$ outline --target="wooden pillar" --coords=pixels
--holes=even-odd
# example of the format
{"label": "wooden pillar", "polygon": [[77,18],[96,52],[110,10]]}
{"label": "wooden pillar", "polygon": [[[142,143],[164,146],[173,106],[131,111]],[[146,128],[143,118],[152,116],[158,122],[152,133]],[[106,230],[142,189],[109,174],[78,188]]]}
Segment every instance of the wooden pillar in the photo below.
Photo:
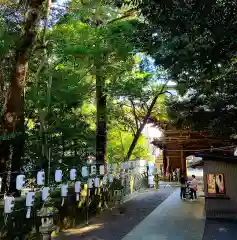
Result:
{"label": "wooden pillar", "polygon": [[180,151],[181,155],[180,157],[181,159],[181,170],[183,174],[185,170],[184,167],[184,156],[183,151],[183,147],[182,145],[181,152]]}
{"label": "wooden pillar", "polygon": [[187,175],[186,166],[186,154],[184,154],[184,147],[182,144],[181,153],[181,157],[180,155],[181,159],[181,170],[185,177]]}
{"label": "wooden pillar", "polygon": [[167,152],[165,148],[164,147],[163,154],[163,165],[164,173],[164,177],[166,175],[167,161],[166,155],[167,157]]}
{"label": "wooden pillar", "polygon": [[184,167],[183,165],[184,169],[184,174],[186,178],[187,176],[187,166],[186,162],[187,164],[186,159],[187,156],[186,151],[183,155],[183,161]]}

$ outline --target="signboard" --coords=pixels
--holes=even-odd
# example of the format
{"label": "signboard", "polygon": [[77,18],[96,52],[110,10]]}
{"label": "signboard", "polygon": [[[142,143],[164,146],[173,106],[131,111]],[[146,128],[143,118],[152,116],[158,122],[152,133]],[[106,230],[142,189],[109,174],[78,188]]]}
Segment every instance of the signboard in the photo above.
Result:
{"label": "signboard", "polygon": [[208,191],[208,194],[214,194],[221,195],[225,194],[224,176],[224,174],[220,173],[219,173],[209,173],[211,174],[207,174]]}

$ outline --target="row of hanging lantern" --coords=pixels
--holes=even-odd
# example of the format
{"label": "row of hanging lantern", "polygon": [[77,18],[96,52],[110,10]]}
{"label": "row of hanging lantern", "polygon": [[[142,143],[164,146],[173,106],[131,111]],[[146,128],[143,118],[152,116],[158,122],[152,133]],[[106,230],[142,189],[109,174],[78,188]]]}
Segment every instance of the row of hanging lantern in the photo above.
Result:
{"label": "row of hanging lantern", "polygon": [[[107,167],[108,174],[105,174],[105,170],[104,165],[99,165],[99,174],[97,174],[97,169],[96,165],[86,166],[81,167],[81,174],[83,178],[88,178],[87,182],[84,186],[84,190],[88,190],[88,194],[90,197],[90,191],[94,186],[97,190],[101,186],[105,186],[109,183],[112,183],[114,179],[113,173],[116,173],[119,169],[117,163],[110,165],[109,163]],[[42,187],[41,191],[41,195],[42,201],[46,201],[50,195],[50,187],[45,186],[45,172],[42,170],[37,173],[36,182],[38,186]],[[63,179],[63,174],[62,170],[58,169],[55,172],[55,177],[54,179],[56,183],[61,184],[60,189],[62,200],[62,206],[64,205],[64,201],[68,194],[68,183],[62,183]],[[79,201],[80,199],[81,185],[81,181],[77,181],[77,168],[72,168],[69,173],[70,181],[74,181],[74,189],[76,196],[76,200]],[[30,218],[31,214],[31,209],[34,204],[36,193],[36,191],[31,191],[26,194],[26,206],[27,210],[26,214],[26,218]],[[9,214],[13,212],[14,208],[14,202],[15,200],[13,196],[5,196],[4,201],[4,213]],[[16,179],[16,189],[20,191],[23,189],[26,181],[26,178],[24,174],[19,174]],[[137,167],[139,164],[134,161],[130,161],[126,162],[122,162],[120,166],[120,170],[126,170]],[[121,174],[117,173],[116,177],[119,178]],[[103,175],[102,181],[100,180]]]}
{"label": "row of hanging lantern", "polygon": [[[50,194],[50,187],[45,186],[45,173],[43,169],[37,173],[36,182],[38,186],[43,187],[41,190],[41,195],[42,201],[46,201]],[[62,170],[58,169],[55,172],[55,177],[54,179],[56,183],[61,183],[60,189],[62,200],[62,205],[64,204],[64,200],[68,193],[68,183],[62,183],[63,178],[63,174]],[[27,209],[26,218],[30,218],[31,212],[31,207],[33,207],[35,199],[36,191],[31,191],[26,194],[26,207]],[[79,196],[81,189],[81,181],[76,181],[77,175],[77,169],[73,168],[70,171],[70,180],[76,182],[74,187],[76,195],[77,201],[79,201]],[[4,213],[8,214],[13,213],[15,200],[13,196],[5,196],[4,201]],[[81,174],[84,178],[89,176],[96,175],[96,165],[92,165],[90,171],[90,175],[88,166],[83,166],[81,170]],[[16,189],[20,191],[24,188],[26,180],[26,176],[23,174],[21,174],[16,177]],[[104,165],[99,165],[99,174],[104,176]],[[90,178],[88,178],[88,187],[91,188],[93,187],[93,180]],[[98,188],[98,182],[100,182],[100,178],[98,176],[94,182],[94,183]]]}

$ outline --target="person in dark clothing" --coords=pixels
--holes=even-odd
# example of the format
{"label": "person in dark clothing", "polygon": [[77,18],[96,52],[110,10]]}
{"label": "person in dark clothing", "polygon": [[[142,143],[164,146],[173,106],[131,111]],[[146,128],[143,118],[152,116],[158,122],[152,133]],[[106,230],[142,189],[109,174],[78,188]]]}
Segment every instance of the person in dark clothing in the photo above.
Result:
{"label": "person in dark clothing", "polygon": [[185,198],[185,194],[186,184],[186,180],[184,176],[182,175],[180,179],[181,188],[180,189],[180,198],[183,199]]}

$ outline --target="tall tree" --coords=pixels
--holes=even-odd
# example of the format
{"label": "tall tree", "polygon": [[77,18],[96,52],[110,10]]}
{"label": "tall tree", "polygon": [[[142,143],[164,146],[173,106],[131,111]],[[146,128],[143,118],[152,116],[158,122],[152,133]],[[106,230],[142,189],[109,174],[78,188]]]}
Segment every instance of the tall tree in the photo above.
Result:
{"label": "tall tree", "polygon": [[[124,99],[117,99],[116,104],[121,108],[125,110],[123,115],[120,110],[120,116],[117,117],[121,121],[123,118],[123,121],[133,133],[133,138],[130,146],[127,151],[125,159],[129,160],[131,157],[133,152],[145,126],[151,118],[161,118],[165,117],[164,105],[164,101],[168,92],[167,84],[168,82],[167,77],[165,71],[160,67],[153,66],[151,70],[147,69],[148,72],[144,71],[141,67],[146,59],[143,55],[144,60],[140,59],[138,55],[135,55],[136,64],[134,67],[133,71],[128,73],[129,75],[123,74],[119,80],[119,84],[114,86],[114,88],[119,88],[111,94],[116,97],[116,92],[120,98],[122,95]],[[152,65],[151,62],[148,64]]]}
{"label": "tall tree", "polygon": [[[185,122],[198,129],[204,129],[209,131],[209,133],[226,137],[236,133],[235,122],[235,105],[236,97],[233,91],[235,87],[233,66],[234,68],[237,50],[235,40],[237,35],[236,26],[236,17],[237,5],[235,1],[224,0],[222,1],[211,1],[205,2],[201,0],[185,1],[176,1],[172,0],[164,1],[150,1],[142,0],[138,2],[137,7],[150,24],[152,30],[150,32],[150,43],[147,50],[156,60],[156,64],[162,64],[168,71],[171,79],[177,83],[177,89],[182,96],[188,91],[189,97],[181,103],[179,99],[173,99],[169,112],[176,113],[176,120],[182,121],[189,120]],[[202,123],[202,125],[197,126],[197,123]],[[225,119],[233,119],[229,121],[225,121]]]}
{"label": "tall tree", "polygon": [[[81,21],[81,22],[77,24],[75,23],[76,19],[71,16],[72,25],[81,30],[80,38],[75,39],[74,44],[77,43],[77,47],[71,47],[71,53],[79,57],[83,57],[91,67],[90,74],[95,75],[96,85],[97,126],[96,149],[96,155],[97,161],[101,163],[105,161],[107,126],[107,109],[106,105],[107,91],[108,86],[117,78],[116,76],[131,66],[130,59],[135,50],[139,46],[139,42],[137,38],[138,29],[143,27],[144,24],[137,20],[134,20],[130,13],[126,10],[114,9],[107,5],[98,5],[98,3],[94,1],[89,1],[88,3],[83,5],[81,9],[86,9],[77,14]],[[87,37],[87,42],[85,43],[85,37]]]}
{"label": "tall tree", "polygon": [[[8,141],[4,141],[1,146],[2,150],[2,154],[1,158],[5,165],[10,162],[11,167],[12,171],[18,170],[21,165],[21,160],[23,156],[24,152],[24,106],[23,93],[26,82],[28,71],[28,67],[29,55],[34,45],[37,35],[37,26],[40,20],[43,8],[44,1],[40,0],[31,0],[26,2],[26,13],[22,24],[20,40],[16,46],[9,85],[6,92],[5,99],[3,107],[3,112],[1,124],[1,129],[2,135],[5,135],[13,133],[20,132],[21,134],[13,139]],[[14,185],[10,186],[14,189]],[[4,171],[6,168],[1,170]]]}

